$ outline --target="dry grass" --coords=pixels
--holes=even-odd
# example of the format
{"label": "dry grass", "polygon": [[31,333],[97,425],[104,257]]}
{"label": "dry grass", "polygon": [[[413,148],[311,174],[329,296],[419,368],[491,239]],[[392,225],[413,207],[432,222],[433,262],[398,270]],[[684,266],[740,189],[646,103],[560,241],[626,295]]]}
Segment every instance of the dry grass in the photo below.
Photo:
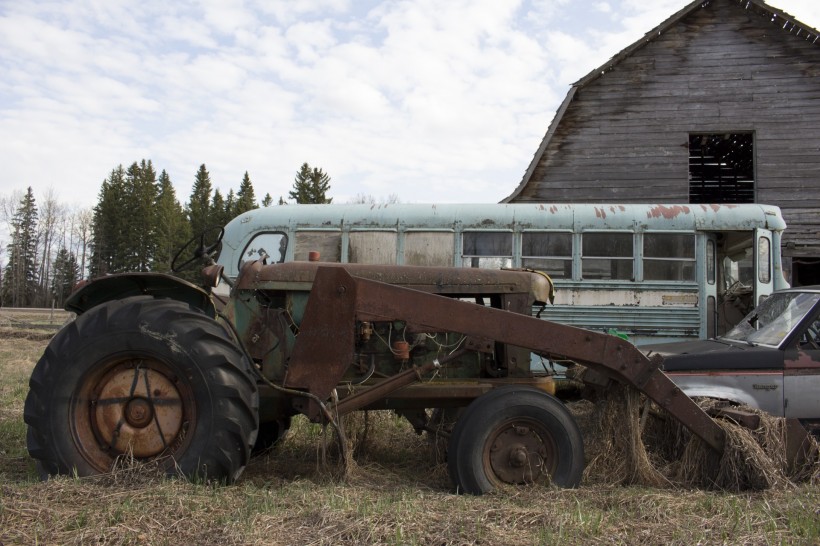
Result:
{"label": "dry grass", "polygon": [[[445,466],[435,461],[434,445],[399,419],[386,412],[371,413],[366,436],[362,419],[348,424],[348,433],[356,451],[356,465],[345,480],[330,450],[327,467],[321,463],[322,429],[296,418],[290,435],[276,450],[252,460],[238,485],[225,487],[167,479],[124,464],[109,476],[79,479],[64,477],[39,483],[26,453],[22,409],[29,372],[46,343],[18,338],[0,348],[0,436],[0,473],[0,544],[333,544],[581,544],[674,544],[725,543],[748,544],[795,543],[817,544],[820,539],[820,484],[782,485],[759,492],[731,493],[698,489],[605,485],[588,478],[580,489],[514,488],[483,497],[458,496],[451,492]],[[636,482],[634,472],[624,465],[619,474],[622,483]],[[663,458],[651,450],[645,456],[654,463]]]}

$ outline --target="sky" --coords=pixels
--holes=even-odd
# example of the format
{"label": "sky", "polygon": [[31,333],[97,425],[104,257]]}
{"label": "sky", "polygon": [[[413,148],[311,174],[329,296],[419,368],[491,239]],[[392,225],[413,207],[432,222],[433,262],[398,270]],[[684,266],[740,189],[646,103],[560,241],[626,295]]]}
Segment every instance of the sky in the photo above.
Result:
{"label": "sky", "polygon": [[[380,1],[338,0],[140,0],[0,0],[0,197],[18,195],[31,185],[38,200],[49,191],[62,203],[82,208],[94,206],[103,181],[115,167],[150,158],[158,172],[166,169],[182,203],[188,200],[197,169],[205,163],[214,186],[224,194],[237,188],[247,170],[258,196],[287,197],[297,171],[305,161],[331,175],[329,197],[342,204],[361,194],[384,200],[393,194],[406,203],[455,202],[499,202],[517,187],[570,85],[689,3],[683,0],[390,0]],[[816,28],[820,27],[820,3],[815,0],[775,0],[768,2]]]}

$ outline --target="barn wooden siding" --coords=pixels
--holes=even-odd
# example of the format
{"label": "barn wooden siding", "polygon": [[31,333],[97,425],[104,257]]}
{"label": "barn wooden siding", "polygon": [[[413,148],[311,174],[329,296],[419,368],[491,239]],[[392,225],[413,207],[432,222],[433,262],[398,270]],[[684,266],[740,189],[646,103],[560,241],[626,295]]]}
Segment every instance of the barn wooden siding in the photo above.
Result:
{"label": "barn wooden siding", "polygon": [[577,83],[571,89],[519,187],[505,202],[689,202],[688,134],[754,132],[756,202],[781,206],[788,225],[783,254],[820,256],[820,79],[820,42],[815,31],[758,1],[714,0],[692,4],[644,38]]}

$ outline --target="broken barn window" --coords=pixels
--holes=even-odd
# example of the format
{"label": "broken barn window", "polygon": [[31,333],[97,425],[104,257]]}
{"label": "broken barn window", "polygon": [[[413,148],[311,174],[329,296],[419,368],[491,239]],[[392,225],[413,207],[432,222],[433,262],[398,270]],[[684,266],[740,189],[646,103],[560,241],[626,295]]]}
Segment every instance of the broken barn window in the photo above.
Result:
{"label": "broken barn window", "polygon": [[750,133],[737,133],[703,134],[689,134],[689,203],[753,203],[755,199],[754,135]]}
{"label": "broken barn window", "polygon": [[463,245],[462,252],[462,266],[467,267],[499,269],[503,267],[510,267],[512,262],[512,232],[496,232],[486,231],[484,232],[464,232],[462,241]]}

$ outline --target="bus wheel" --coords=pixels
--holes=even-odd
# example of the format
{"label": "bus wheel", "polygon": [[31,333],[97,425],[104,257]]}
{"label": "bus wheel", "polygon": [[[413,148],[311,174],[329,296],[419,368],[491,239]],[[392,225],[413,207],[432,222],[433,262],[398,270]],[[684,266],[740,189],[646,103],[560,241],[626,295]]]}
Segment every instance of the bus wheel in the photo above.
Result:
{"label": "bus wheel", "polygon": [[575,487],[580,483],[584,467],[583,439],[575,421],[564,405],[551,395],[531,387],[506,386],[494,390],[473,401],[456,424],[448,449],[448,466],[451,477],[459,492],[481,495],[503,485],[552,484],[563,487]]}
{"label": "bus wheel", "polygon": [[258,392],[247,360],[221,325],[201,312],[179,301],[138,297],[102,304],[78,317],[55,336],[32,372],[24,417],[28,427],[28,449],[43,474],[75,474],[85,476],[109,472],[120,458],[151,463],[167,474],[207,480],[233,482],[246,465],[258,430]]}

